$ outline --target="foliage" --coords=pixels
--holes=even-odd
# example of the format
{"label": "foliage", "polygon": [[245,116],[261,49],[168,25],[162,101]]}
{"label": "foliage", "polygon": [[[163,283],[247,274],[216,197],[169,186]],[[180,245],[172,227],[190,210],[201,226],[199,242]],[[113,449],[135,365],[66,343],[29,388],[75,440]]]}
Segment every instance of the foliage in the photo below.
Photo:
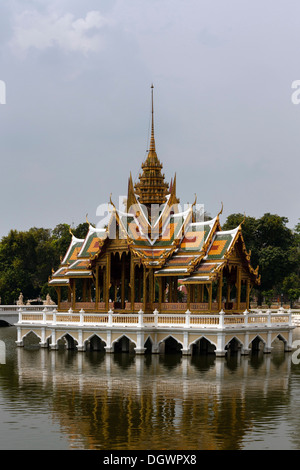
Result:
{"label": "foliage", "polygon": [[261,277],[261,284],[257,289],[257,294],[259,298],[265,297],[265,300],[269,299],[271,292],[275,295],[283,292],[290,299],[289,295],[296,296],[297,291],[288,293],[289,289],[297,289],[297,286],[284,287],[284,280],[289,279],[292,274],[299,275],[300,271],[300,224],[297,224],[294,230],[287,227],[288,219],[274,214],[267,213],[258,219],[238,213],[229,215],[222,228],[225,230],[233,229],[242,223],[242,233],[246,244],[247,250],[251,250],[251,264],[255,269],[258,264]]}
{"label": "foliage", "polygon": [[[70,226],[64,223],[56,226],[53,230],[33,227],[26,231],[11,230],[0,242],[0,295],[2,304],[14,304],[22,291],[24,299],[35,299],[42,296],[44,299],[48,292],[54,301],[56,298],[56,293],[54,288],[48,285],[48,279],[52,271],[58,268],[61,259],[65,254],[69,246],[71,239]],[[88,224],[84,223],[77,226],[73,231],[74,235],[80,238],[84,238],[88,229]]]}

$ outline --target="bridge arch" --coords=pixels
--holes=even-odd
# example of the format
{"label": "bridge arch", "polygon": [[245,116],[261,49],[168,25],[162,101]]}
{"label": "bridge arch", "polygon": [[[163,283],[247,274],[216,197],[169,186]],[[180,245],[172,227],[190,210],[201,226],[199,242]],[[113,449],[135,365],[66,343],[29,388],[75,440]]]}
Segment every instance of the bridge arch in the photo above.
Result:
{"label": "bridge arch", "polygon": [[208,354],[215,353],[216,348],[216,344],[212,341],[203,335],[197,339],[190,343],[189,347],[191,351],[192,355],[204,354]]}
{"label": "bridge arch", "polygon": [[258,352],[262,350],[266,347],[266,342],[258,333],[251,341],[249,344],[249,348],[250,347],[252,352]]}
{"label": "bridge arch", "polygon": [[95,333],[91,335],[84,341],[85,350],[90,351],[101,351],[101,352],[105,351],[106,342],[101,337],[101,336]]}
{"label": "bridge arch", "polygon": [[227,352],[234,353],[235,353],[241,350],[244,346],[243,341],[242,343],[241,339],[236,336],[233,336],[232,338],[228,340],[225,346],[225,350],[227,350]]}
{"label": "bridge arch", "polygon": [[167,335],[166,337],[161,340],[158,344],[160,354],[161,353],[169,354],[178,353],[182,351],[183,346],[182,342],[173,336],[171,335]]}
{"label": "bridge arch", "polygon": [[282,342],[284,346],[284,348],[285,350],[288,343],[287,337],[286,339],[282,334],[278,333],[272,340],[271,342],[272,346],[275,342],[275,345],[279,343],[280,342]]}
{"label": "bridge arch", "polygon": [[78,341],[68,332],[69,333],[65,333],[59,337],[58,337],[56,341],[58,348],[73,349],[75,349],[78,344]]}
{"label": "bridge arch", "polygon": [[40,335],[35,331],[34,330],[30,330],[24,334],[22,338],[23,344],[25,347],[28,346],[38,346],[42,339]]}
{"label": "bridge arch", "polygon": [[134,348],[137,346],[135,341],[129,336],[122,334],[112,342],[112,347],[114,352],[124,352],[128,353],[130,352],[134,352]]}

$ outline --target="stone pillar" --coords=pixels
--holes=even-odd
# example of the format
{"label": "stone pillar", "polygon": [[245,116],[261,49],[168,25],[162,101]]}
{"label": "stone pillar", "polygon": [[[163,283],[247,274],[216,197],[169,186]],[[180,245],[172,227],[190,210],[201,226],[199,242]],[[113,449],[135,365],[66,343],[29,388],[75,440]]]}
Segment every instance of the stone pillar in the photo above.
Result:
{"label": "stone pillar", "polygon": [[111,330],[107,330],[107,339],[105,349],[107,353],[112,353],[113,351],[113,349],[111,339]]}
{"label": "stone pillar", "polygon": [[80,351],[85,351],[85,345],[83,343],[83,332],[84,331],[80,330],[78,332],[78,341],[77,350]]}
{"label": "stone pillar", "polygon": [[55,329],[52,329],[51,335],[51,339],[50,348],[51,350],[55,350],[58,349],[58,345],[56,339],[56,333]]}
{"label": "stone pillar", "polygon": [[292,343],[293,343],[292,336],[292,330],[290,330],[288,334],[288,341],[284,343],[284,351],[287,352],[292,351],[293,348]]}
{"label": "stone pillar", "polygon": [[270,353],[272,349],[271,342],[272,344],[272,333],[273,332],[269,331],[267,333],[267,342],[264,346],[264,348],[263,352],[266,353]]}
{"label": "stone pillar", "polygon": [[137,331],[137,345],[134,349],[136,354],[144,354],[146,349],[144,346],[144,333],[143,331],[139,331],[138,333]]}
{"label": "stone pillar", "polygon": [[20,327],[17,327],[17,340],[16,342],[17,346],[22,347],[23,345],[22,330]]}
{"label": "stone pillar", "polygon": [[189,335],[188,331],[184,331],[183,336],[183,342],[182,355],[191,355],[191,351],[189,347]]}
{"label": "stone pillar", "polygon": [[223,332],[219,332],[217,335],[217,347],[215,351],[217,357],[223,357],[226,355],[225,344],[225,333]]}
{"label": "stone pillar", "polygon": [[41,328],[41,340],[39,344],[41,348],[45,348],[49,345],[47,345],[46,336],[46,332],[45,328]]}

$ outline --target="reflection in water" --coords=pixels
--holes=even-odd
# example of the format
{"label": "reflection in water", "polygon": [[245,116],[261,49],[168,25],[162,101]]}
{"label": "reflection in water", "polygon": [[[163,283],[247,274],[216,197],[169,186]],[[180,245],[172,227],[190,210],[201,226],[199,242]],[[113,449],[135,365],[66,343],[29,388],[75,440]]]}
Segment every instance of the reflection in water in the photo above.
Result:
{"label": "reflection in water", "polygon": [[[25,438],[28,448],[38,448],[125,449],[171,449],[176,450],[209,449],[280,448],[299,448],[299,426],[295,418],[300,410],[298,395],[300,374],[296,366],[291,363],[291,353],[284,353],[279,342],[272,354],[266,355],[259,352],[250,356],[242,356],[238,353],[224,358],[217,358],[212,354],[185,357],[178,353],[173,354],[136,356],[129,353],[107,354],[95,351],[80,353],[70,350],[50,351],[46,349],[15,348],[15,328],[0,329],[0,338],[5,340],[8,353],[6,366],[0,366],[0,390],[1,410],[9,415],[0,425],[1,447],[6,449],[6,424],[14,414],[16,443],[22,448]],[[30,435],[22,435],[22,420],[29,416],[35,416],[37,433],[40,425],[47,434],[44,438],[47,442],[30,441]]]}

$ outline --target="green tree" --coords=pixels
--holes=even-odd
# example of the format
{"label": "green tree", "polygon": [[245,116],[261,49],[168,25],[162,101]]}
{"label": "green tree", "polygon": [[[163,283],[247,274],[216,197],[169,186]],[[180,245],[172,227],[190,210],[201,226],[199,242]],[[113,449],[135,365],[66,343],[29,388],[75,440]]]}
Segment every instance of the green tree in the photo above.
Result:
{"label": "green tree", "polygon": [[251,251],[251,263],[254,268],[259,264],[261,277],[261,284],[256,290],[260,302],[264,293],[274,289],[274,293],[281,293],[283,279],[290,274],[299,270],[300,262],[299,248],[300,234],[300,223],[294,231],[287,227],[288,219],[274,214],[266,213],[261,218],[257,219],[253,217],[245,217],[240,213],[229,215],[222,229],[227,230],[237,227],[243,220],[242,229],[243,235],[247,249]]}

